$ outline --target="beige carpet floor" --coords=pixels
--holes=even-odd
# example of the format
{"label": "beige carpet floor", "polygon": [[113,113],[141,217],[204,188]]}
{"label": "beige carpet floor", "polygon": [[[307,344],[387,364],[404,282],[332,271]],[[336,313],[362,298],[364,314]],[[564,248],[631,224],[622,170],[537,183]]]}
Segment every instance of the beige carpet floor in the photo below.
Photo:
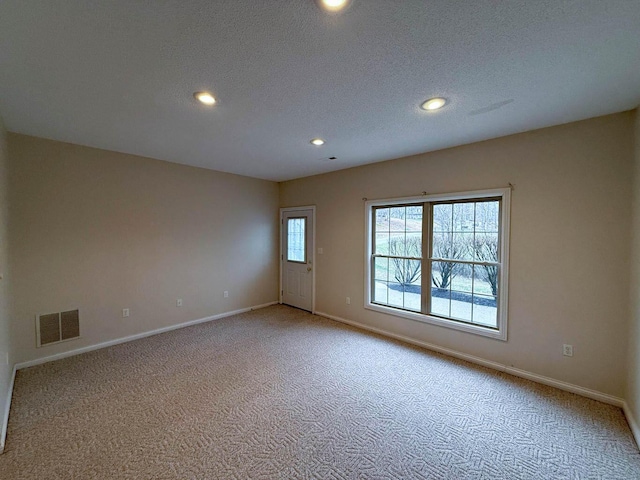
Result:
{"label": "beige carpet floor", "polygon": [[289,307],[276,306],[172,332],[19,371],[16,381],[5,454],[0,456],[0,479],[222,479],[316,478],[321,479],[640,479],[640,457],[622,413],[618,408],[373,335]]}

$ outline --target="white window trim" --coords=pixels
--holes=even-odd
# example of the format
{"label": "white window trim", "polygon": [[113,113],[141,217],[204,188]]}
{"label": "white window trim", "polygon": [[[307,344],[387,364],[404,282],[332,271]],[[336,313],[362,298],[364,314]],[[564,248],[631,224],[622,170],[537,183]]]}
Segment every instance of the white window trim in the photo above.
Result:
{"label": "white window trim", "polygon": [[[374,311],[421,322],[440,326],[505,341],[507,340],[509,257],[510,229],[510,208],[511,188],[506,188],[439,194],[424,195],[411,197],[371,200],[365,202],[365,308]],[[372,291],[371,285],[372,229],[372,211],[373,207],[431,202],[481,199],[491,197],[501,197],[502,201],[500,224],[500,233],[501,271],[499,287],[499,303],[497,323],[498,329],[493,329],[442,318],[422,313],[407,311],[372,303],[371,295]]]}

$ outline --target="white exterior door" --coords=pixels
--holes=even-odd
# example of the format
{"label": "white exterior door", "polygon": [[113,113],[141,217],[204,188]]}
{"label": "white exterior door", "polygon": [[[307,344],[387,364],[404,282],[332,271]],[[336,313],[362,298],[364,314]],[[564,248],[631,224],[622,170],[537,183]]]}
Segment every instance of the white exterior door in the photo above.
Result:
{"label": "white exterior door", "polygon": [[282,221],[281,283],[281,302],[308,311],[313,311],[313,300],[314,278],[313,266],[314,238],[314,208],[305,208],[303,209],[283,209],[281,217]]}

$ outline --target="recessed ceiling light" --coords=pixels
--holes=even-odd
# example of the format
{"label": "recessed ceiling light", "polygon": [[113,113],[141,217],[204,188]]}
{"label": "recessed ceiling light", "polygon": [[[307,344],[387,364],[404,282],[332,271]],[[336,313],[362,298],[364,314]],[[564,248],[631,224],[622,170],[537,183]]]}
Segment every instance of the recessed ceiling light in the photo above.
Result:
{"label": "recessed ceiling light", "polygon": [[337,12],[346,8],[350,4],[351,0],[317,0],[321,8],[322,8],[330,12]]}
{"label": "recessed ceiling light", "polygon": [[208,92],[202,91],[203,92],[198,92],[194,93],[194,96],[197,100],[206,105],[212,105],[216,103],[216,100],[214,96]]}
{"label": "recessed ceiling light", "polygon": [[438,97],[434,98],[432,98],[425,101],[421,106],[422,109],[430,111],[439,109],[443,107],[446,103],[446,99]]}
{"label": "recessed ceiling light", "polygon": [[326,142],[322,139],[318,138],[315,138],[311,140],[310,143],[316,146],[320,146],[324,144]]}

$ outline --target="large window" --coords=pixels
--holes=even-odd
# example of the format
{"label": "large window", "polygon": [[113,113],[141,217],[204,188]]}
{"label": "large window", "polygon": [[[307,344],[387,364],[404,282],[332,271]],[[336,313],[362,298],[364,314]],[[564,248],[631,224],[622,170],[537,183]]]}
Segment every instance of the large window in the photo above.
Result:
{"label": "large window", "polygon": [[506,340],[508,234],[510,189],[497,190],[443,195],[432,195],[409,199],[370,201],[366,203],[367,237],[366,308]]}

